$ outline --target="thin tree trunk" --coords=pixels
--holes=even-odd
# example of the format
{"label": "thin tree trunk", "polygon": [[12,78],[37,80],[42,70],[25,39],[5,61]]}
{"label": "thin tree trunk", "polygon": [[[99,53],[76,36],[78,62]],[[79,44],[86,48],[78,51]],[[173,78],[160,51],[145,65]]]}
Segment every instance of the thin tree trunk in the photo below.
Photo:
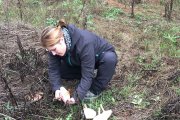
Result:
{"label": "thin tree trunk", "polygon": [[173,18],[171,17],[173,6],[173,0],[170,1],[169,9],[168,20],[171,20]]}
{"label": "thin tree trunk", "polygon": [[168,2],[165,2],[165,12],[164,17],[167,18],[168,14],[169,6]]}
{"label": "thin tree trunk", "polygon": [[166,0],[165,5],[165,13],[163,17],[164,17],[169,21],[173,20],[172,19],[172,15],[173,5],[174,0]]}
{"label": "thin tree trunk", "polygon": [[131,3],[131,8],[132,6],[131,13],[131,17],[134,18],[134,6],[135,0],[132,0]]}
{"label": "thin tree trunk", "polygon": [[19,9],[19,11],[21,22],[23,19],[23,13],[22,8],[22,4],[20,0],[18,0],[17,5]]}

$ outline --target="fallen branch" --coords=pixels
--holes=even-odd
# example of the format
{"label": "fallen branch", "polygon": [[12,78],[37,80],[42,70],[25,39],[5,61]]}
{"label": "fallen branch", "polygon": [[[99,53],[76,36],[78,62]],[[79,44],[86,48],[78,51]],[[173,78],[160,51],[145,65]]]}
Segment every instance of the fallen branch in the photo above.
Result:
{"label": "fallen branch", "polygon": [[8,89],[10,96],[12,104],[17,106],[18,107],[16,100],[10,87],[9,86],[7,81],[5,77],[3,77],[3,75],[1,71],[0,72],[0,77],[4,82],[6,90],[7,89]]}
{"label": "fallen branch", "polygon": [[46,119],[50,120],[54,120],[55,119],[51,117],[47,117],[39,115],[34,114],[30,114],[30,115],[35,116]]}

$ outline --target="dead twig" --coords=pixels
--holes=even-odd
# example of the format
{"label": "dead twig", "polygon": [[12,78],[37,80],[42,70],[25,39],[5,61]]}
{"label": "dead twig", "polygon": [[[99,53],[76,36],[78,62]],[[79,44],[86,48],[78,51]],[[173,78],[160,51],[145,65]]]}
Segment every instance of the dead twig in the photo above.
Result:
{"label": "dead twig", "polygon": [[1,80],[3,80],[5,84],[5,88],[7,88],[9,92],[12,104],[18,106],[15,98],[10,87],[9,86],[7,81],[5,77],[3,77],[3,75],[1,71],[0,72],[0,76]]}

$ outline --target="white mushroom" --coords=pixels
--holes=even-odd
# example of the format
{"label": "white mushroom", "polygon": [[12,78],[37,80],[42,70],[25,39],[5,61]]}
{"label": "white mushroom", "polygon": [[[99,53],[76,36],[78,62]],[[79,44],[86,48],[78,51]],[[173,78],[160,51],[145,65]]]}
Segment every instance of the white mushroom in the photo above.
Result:
{"label": "white mushroom", "polygon": [[[100,107],[98,110],[98,115],[92,120],[108,120],[108,119],[111,115],[112,114],[112,110],[107,110],[106,112],[101,104]],[[103,112],[100,114],[100,108],[101,108]]]}
{"label": "white mushroom", "polygon": [[94,109],[89,108],[88,109],[86,104],[84,104],[84,109],[83,107],[85,117],[87,118],[85,119],[93,119],[96,115],[96,111],[92,110]]}

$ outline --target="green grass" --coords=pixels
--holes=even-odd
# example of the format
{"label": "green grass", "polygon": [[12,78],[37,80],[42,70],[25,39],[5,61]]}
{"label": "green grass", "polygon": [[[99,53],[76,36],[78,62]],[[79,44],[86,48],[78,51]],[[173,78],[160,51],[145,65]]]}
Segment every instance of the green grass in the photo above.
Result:
{"label": "green grass", "polygon": [[135,93],[133,94],[135,95],[133,95],[131,103],[135,105],[135,107],[141,109],[146,108],[149,104],[150,106],[150,103],[147,99],[146,101],[145,94],[146,93],[137,93],[139,94]]}
{"label": "green grass", "polygon": [[126,86],[122,87],[122,88],[119,93],[122,97],[123,98],[126,100],[127,99],[128,99],[131,94],[133,90],[132,86]]}
{"label": "green grass", "polygon": [[156,118],[157,116],[157,118],[162,115],[161,109],[158,109],[153,112],[153,116]]}
{"label": "green grass", "polygon": [[180,34],[179,36],[180,31],[180,27],[176,26],[169,28],[169,30],[166,30],[162,31],[162,40],[160,46],[160,51],[163,53],[168,55],[169,56],[180,58]]}
{"label": "green grass", "polygon": [[[101,103],[105,110],[108,110],[112,108],[112,105],[113,107],[116,103],[116,101],[114,97],[113,96],[113,92],[114,92],[116,91],[109,90],[104,92],[103,92],[100,97],[95,100],[94,100],[87,102],[82,102],[82,105],[86,104],[88,108],[92,108],[93,109],[97,112],[99,107],[100,107]],[[77,113],[78,115],[81,111],[82,113],[82,106],[80,105],[74,105],[67,107],[70,109],[67,115],[63,118],[54,118],[57,120],[62,120],[60,119],[67,120],[74,120],[74,118],[77,118]],[[110,120],[116,120],[115,116],[112,115],[110,118]],[[57,108],[56,109],[58,108],[57,106],[53,109]]]}
{"label": "green grass", "polygon": [[118,16],[122,14],[124,14],[123,10],[119,8],[111,7],[110,8],[106,8],[108,9],[104,11],[103,16],[104,17],[107,19],[112,20],[118,19]]}
{"label": "green grass", "polygon": [[142,66],[142,69],[147,70],[155,70],[159,67],[161,66],[161,57],[156,55],[151,56],[150,57],[148,56],[137,56],[136,59],[137,63]]}

